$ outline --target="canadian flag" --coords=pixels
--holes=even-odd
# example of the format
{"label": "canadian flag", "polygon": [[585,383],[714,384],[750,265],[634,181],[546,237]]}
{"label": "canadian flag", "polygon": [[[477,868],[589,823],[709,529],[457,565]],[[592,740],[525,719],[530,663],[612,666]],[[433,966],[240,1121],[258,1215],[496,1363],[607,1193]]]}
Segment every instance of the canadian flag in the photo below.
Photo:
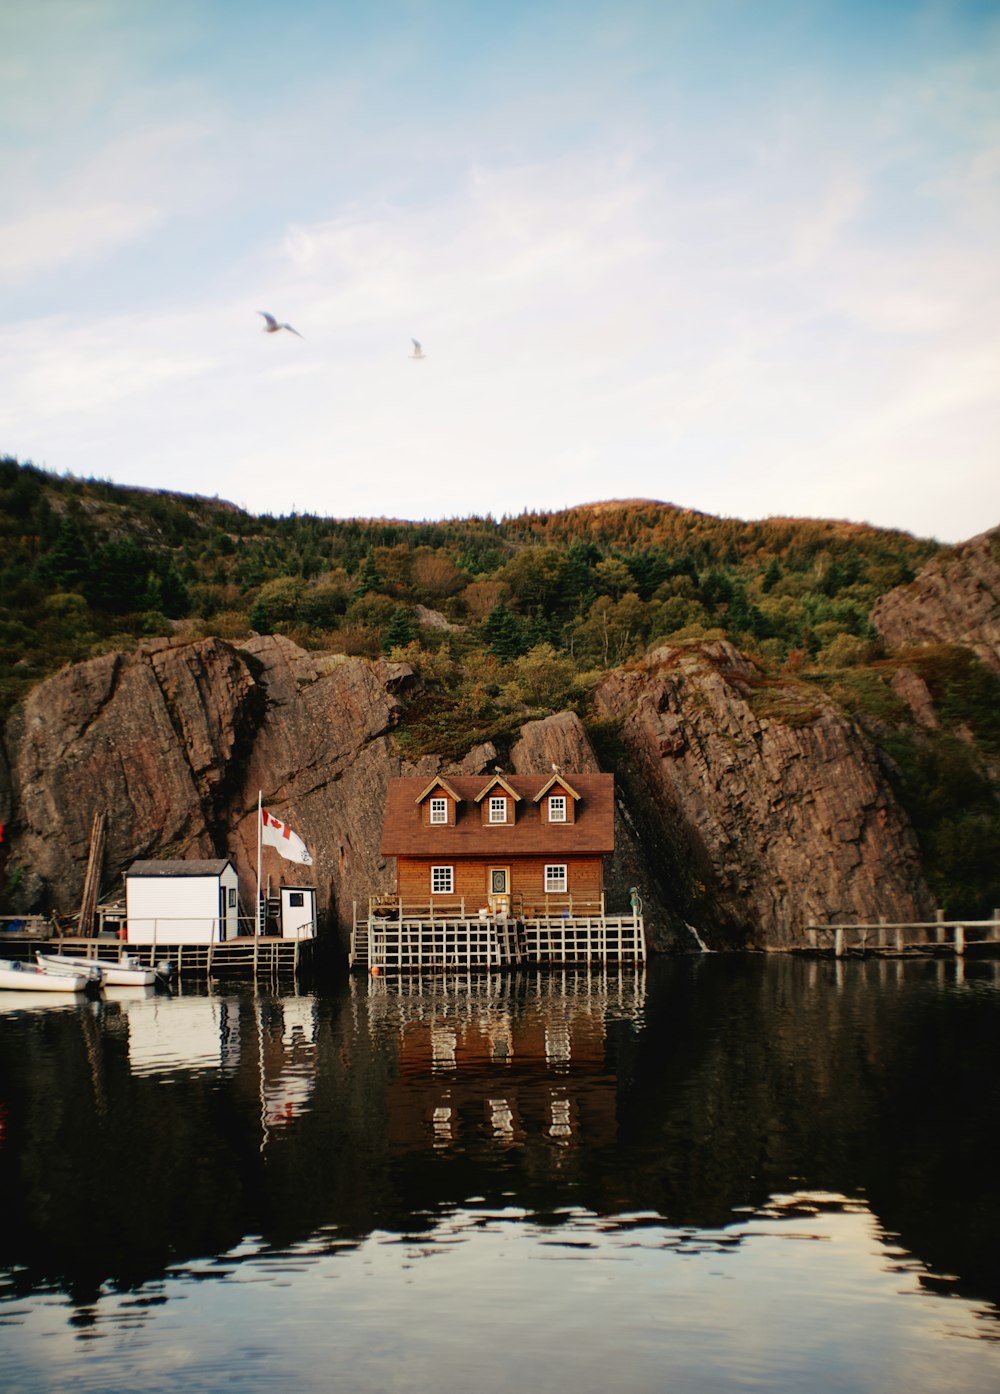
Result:
{"label": "canadian flag", "polygon": [[287,860],[307,865],[312,865],[312,858],[302,838],[286,824],[278,820],[262,808],[261,813],[261,840],[263,844],[272,846]]}

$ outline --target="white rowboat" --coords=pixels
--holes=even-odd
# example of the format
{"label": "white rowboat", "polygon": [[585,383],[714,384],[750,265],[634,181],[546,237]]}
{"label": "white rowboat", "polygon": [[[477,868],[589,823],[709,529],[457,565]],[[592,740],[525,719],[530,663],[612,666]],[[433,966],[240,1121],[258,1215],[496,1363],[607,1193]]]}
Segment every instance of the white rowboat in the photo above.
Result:
{"label": "white rowboat", "polygon": [[40,966],[0,958],[0,988],[31,991],[80,992],[86,991],[89,979],[85,973],[51,972]]}
{"label": "white rowboat", "polygon": [[56,973],[76,974],[83,973],[96,978],[105,986],[150,986],[155,984],[162,975],[154,968],[147,969],[132,963],[126,957],[119,961],[64,955],[52,955],[39,952],[37,956],[38,964],[47,970]]}

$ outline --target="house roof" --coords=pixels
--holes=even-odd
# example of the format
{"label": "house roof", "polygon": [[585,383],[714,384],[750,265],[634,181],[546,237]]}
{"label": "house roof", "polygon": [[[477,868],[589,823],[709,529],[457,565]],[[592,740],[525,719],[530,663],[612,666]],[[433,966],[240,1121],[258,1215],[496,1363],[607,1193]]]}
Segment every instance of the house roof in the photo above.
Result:
{"label": "house roof", "polygon": [[552,781],[549,775],[504,776],[504,782],[519,799],[516,821],[505,824],[483,824],[476,800],[494,781],[492,776],[449,776],[449,782],[460,801],[455,825],[428,825],[423,822],[417,796],[426,786],[424,779],[398,778],[390,780],[386,801],[381,849],[383,856],[470,857],[595,854],[610,854],[614,849],[614,776],[610,774],[573,774],[573,792],[578,794],[574,822],[562,824],[542,822],[541,805],[535,801],[539,790]]}
{"label": "house roof", "polygon": [[126,878],[131,876],[172,878],[177,877],[197,877],[218,876],[228,867],[233,866],[229,859],[171,859],[166,860],[135,860],[125,872]]}

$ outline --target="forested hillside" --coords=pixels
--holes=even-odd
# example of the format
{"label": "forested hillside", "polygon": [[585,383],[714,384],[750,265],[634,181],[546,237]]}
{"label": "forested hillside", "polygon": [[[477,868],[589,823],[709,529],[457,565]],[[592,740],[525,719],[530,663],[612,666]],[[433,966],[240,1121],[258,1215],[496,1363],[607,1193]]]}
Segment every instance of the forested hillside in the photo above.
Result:
{"label": "forested hillside", "polygon": [[658,639],[726,636],[771,666],[852,662],[875,653],[868,614],[876,597],[911,577],[937,549],[932,542],[852,524],[802,520],[743,523],[649,502],[602,504],[504,519],[472,518],[420,524],[387,520],[331,520],[308,515],[254,517],[224,502],[56,476],[6,457],[0,463],[0,659],[5,708],[32,682],[60,665],[170,629],[232,637],[280,631],[307,646],[369,656],[417,643],[419,653],[472,663],[474,679],[489,685],[491,677],[522,685],[529,700],[543,656],[568,691],[580,674],[630,661]]}
{"label": "forested hillside", "polygon": [[[819,693],[832,697],[874,737],[921,840],[929,878],[941,904],[1000,901],[996,851],[1000,836],[996,773],[1000,750],[1000,682],[967,648],[943,645],[907,653],[906,671],[917,673],[934,705],[936,724],[916,722],[896,680],[904,660],[886,651],[870,619],[874,601],[950,550],[906,534],[835,521],[776,519],[747,523],[646,501],[591,504],[556,513],[418,523],[389,520],[332,520],[305,514],[254,517],[226,502],[58,476],[9,458],[0,460],[0,716],[39,680],[64,665],[165,634],[242,639],[252,634],[284,633],[306,649],[409,661],[422,679],[395,737],[408,756],[431,751],[453,759],[483,739],[502,743],[527,718],[571,706],[581,714],[612,763],[615,733],[594,720],[587,696],[603,672],[636,661],[654,645],[726,638],[754,660],[759,676],[759,710],[785,722],[797,720],[788,685],[800,694],[799,711],[806,720]],[[771,710],[769,692],[780,681],[783,699]]]}

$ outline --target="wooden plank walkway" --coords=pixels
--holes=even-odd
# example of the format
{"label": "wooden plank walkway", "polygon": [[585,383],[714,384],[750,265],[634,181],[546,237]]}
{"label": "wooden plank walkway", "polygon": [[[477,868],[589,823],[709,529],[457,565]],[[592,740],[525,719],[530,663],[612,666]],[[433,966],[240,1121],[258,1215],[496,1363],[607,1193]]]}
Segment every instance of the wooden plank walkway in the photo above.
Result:
{"label": "wooden plank walkway", "polygon": [[169,961],[178,977],[228,976],[245,979],[295,977],[312,965],[316,940],[312,938],[294,939],[272,936],[240,936],[230,941],[180,944],[163,943],[151,944],[125,942],[104,937],[42,937],[37,934],[8,933],[0,938],[0,956],[22,961],[33,961],[37,952],[106,959],[116,963],[125,953],[132,962],[148,968]]}
{"label": "wooden plank walkway", "polygon": [[885,917],[876,922],[861,923],[809,924],[805,926],[806,947],[811,950],[832,952],[837,959],[852,953],[865,953],[900,956],[925,956],[949,952],[960,958],[971,944],[1000,944],[1000,912],[995,911],[991,920],[945,920],[942,916],[927,922],[889,922]]}

